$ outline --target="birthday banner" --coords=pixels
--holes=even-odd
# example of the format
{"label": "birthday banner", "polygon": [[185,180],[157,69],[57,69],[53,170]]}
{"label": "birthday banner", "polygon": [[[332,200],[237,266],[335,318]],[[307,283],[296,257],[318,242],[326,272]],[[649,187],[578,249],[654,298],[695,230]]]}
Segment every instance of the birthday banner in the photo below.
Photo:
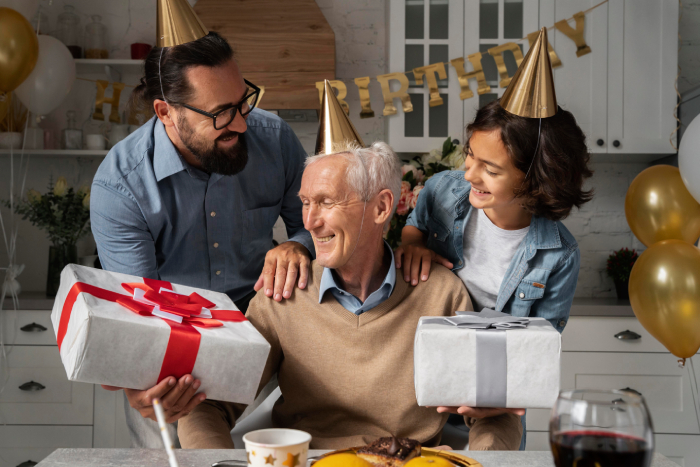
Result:
{"label": "birthday banner", "polygon": [[[476,52],[463,57],[454,58],[448,62],[439,62],[415,68],[410,71],[384,74],[374,77],[381,87],[384,103],[383,116],[397,115],[397,110],[393,100],[400,99],[404,113],[413,112],[413,107],[408,93],[409,85],[408,74],[413,74],[415,83],[422,86],[427,81],[430,99],[429,107],[442,106],[443,100],[440,96],[437,80],[447,80],[447,67],[452,66],[456,72],[460,88],[460,99],[465,100],[475,97],[468,80],[476,80],[478,96],[491,92],[491,87],[486,80],[482,65],[484,53]],[[95,111],[92,119],[104,120],[105,116],[102,111],[102,104],[111,104],[110,121],[119,123],[119,100],[121,91],[126,87],[135,87],[121,83],[110,83],[106,81],[77,78],[96,83]],[[574,14],[573,17],[556,22],[553,27],[575,43],[577,48],[575,56],[580,57],[591,53],[591,49],[587,44],[584,37],[586,14],[609,0],[605,0],[591,8]],[[506,88],[512,77],[508,74],[503,53],[511,52],[518,67],[524,58],[518,42],[509,42],[487,49],[487,54],[493,56],[499,76],[499,87]],[[371,107],[369,87],[372,77],[366,76],[353,79],[358,89],[361,107],[360,118],[372,118],[376,115]],[[350,109],[345,99],[348,91],[345,82],[338,80],[329,80],[330,84],[337,92],[337,97],[344,111],[349,115]],[[552,68],[562,67],[562,62],[550,43],[548,49]],[[139,124],[142,119],[151,117],[143,112],[140,119],[138,114],[131,111],[128,119],[130,124]],[[539,30],[531,33],[521,40],[527,39],[531,47],[539,34]],[[315,82],[321,102],[323,94],[324,81]],[[401,85],[397,91],[391,91],[390,83],[393,79]],[[113,91],[111,97],[105,97],[105,89],[112,84]],[[259,105],[264,93],[264,86],[261,86],[261,93],[258,100]],[[467,61],[471,67],[471,71],[466,71]],[[573,18],[575,27],[568,24]]]}

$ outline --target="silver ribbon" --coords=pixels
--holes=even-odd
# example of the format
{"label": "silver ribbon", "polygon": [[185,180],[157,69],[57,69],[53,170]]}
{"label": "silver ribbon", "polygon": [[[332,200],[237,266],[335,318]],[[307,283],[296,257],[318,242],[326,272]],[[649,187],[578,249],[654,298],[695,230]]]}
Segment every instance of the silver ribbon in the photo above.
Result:
{"label": "silver ribbon", "polygon": [[507,399],[507,350],[505,330],[526,328],[530,323],[530,319],[522,317],[516,317],[491,309],[485,308],[480,312],[457,312],[456,316],[426,319],[420,324],[433,324],[450,325],[460,328],[476,330],[476,407],[506,407]]}

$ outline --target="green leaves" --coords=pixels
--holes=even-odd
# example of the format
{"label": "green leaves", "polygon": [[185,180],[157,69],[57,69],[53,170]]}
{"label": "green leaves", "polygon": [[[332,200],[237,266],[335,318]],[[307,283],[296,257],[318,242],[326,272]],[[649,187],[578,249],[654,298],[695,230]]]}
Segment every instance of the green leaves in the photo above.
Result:
{"label": "green leaves", "polygon": [[[60,177],[55,185],[50,181],[47,193],[41,194],[34,190],[29,190],[25,198],[15,205],[15,212],[22,216],[22,220],[28,220],[35,226],[45,231],[54,246],[67,245],[75,245],[77,241],[89,231],[89,188],[85,187],[76,192],[67,185],[65,178]],[[9,208],[11,204],[7,201],[3,203]],[[88,202],[84,203],[86,198]]]}
{"label": "green leaves", "polygon": [[606,269],[607,275],[613,279],[624,282],[628,281],[632,268],[638,257],[638,253],[634,249],[630,250],[627,247],[614,252],[608,257]]}

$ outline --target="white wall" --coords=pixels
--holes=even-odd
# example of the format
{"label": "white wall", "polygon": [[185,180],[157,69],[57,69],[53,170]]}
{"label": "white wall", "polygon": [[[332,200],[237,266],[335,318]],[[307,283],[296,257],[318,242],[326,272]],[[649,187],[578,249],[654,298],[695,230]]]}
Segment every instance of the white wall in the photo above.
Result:
{"label": "white wall", "polygon": [[[335,33],[337,77],[347,83],[351,117],[366,143],[386,138],[385,119],[382,115],[383,103],[379,86],[374,80],[370,88],[375,119],[360,119],[357,89],[351,79],[360,76],[376,76],[387,71],[387,27],[386,2],[382,0],[316,0]],[[631,180],[648,165],[644,164],[594,163],[595,174],[588,184],[596,190],[596,198],[579,212],[575,212],[565,223],[580,243],[582,254],[582,264],[576,296],[594,297],[614,296],[613,283],[604,275],[605,259],[612,250],[624,247],[640,248],[641,244],[632,235],[624,218],[624,196]],[[111,58],[128,58],[130,42],[154,42],[156,0],[136,0],[112,2],[89,0],[54,0],[50,7],[47,0],[42,0],[49,11],[51,26],[55,27],[56,17],[65,3],[73,4],[81,14],[84,25],[92,14],[101,14],[109,29]],[[683,17],[680,30],[682,45],[679,60],[682,70],[678,85],[682,92],[700,83],[700,0],[685,0],[683,4]],[[24,221],[20,221],[20,237],[18,248],[18,262],[26,264],[26,270],[19,279],[26,291],[44,291],[49,243],[43,233]],[[99,159],[53,158],[33,158],[26,187],[43,190],[51,177],[66,176],[74,186],[89,184],[99,164]],[[92,83],[76,82],[76,86],[64,107],[73,106],[82,112],[81,119],[88,119],[94,94]],[[313,149],[315,138],[314,124],[298,124],[294,127],[308,152]],[[9,193],[9,162],[7,157],[0,157],[0,199],[6,199]],[[90,254],[94,244],[89,238],[79,244],[79,254]],[[60,114],[45,125],[61,128]],[[0,265],[6,265],[5,249],[0,248]],[[1,208],[4,218],[8,219],[7,209]]]}

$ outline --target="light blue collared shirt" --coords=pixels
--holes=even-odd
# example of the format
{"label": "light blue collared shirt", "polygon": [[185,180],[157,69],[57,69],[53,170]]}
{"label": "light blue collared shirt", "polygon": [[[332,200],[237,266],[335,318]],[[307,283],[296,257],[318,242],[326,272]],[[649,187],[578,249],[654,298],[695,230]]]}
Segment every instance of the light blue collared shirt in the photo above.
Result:
{"label": "light blue collared shirt", "polygon": [[162,123],[155,117],[114,147],[102,162],[93,181],[91,196],[91,225],[102,265],[107,270],[227,293],[235,301],[249,294],[262,270],[266,252],[272,248],[273,225],[281,214],[290,240],[302,244],[314,255],[314,249],[310,234],[303,228],[302,205],[298,197],[306,153],[289,126],[277,116],[255,108],[248,116],[245,136],[248,148],[248,162],[244,170],[236,175],[208,174],[190,165],[182,158],[169,138]]}
{"label": "light blue collared shirt", "polygon": [[319,304],[328,290],[343,307],[354,314],[359,315],[379,305],[390,297],[395,286],[396,280],[396,275],[395,262],[393,252],[385,241],[385,249],[389,251],[391,258],[389,269],[383,282],[379,288],[368,296],[364,303],[350,293],[340,288],[335,281],[333,270],[328,268],[324,268],[320,284],[319,297]]}

